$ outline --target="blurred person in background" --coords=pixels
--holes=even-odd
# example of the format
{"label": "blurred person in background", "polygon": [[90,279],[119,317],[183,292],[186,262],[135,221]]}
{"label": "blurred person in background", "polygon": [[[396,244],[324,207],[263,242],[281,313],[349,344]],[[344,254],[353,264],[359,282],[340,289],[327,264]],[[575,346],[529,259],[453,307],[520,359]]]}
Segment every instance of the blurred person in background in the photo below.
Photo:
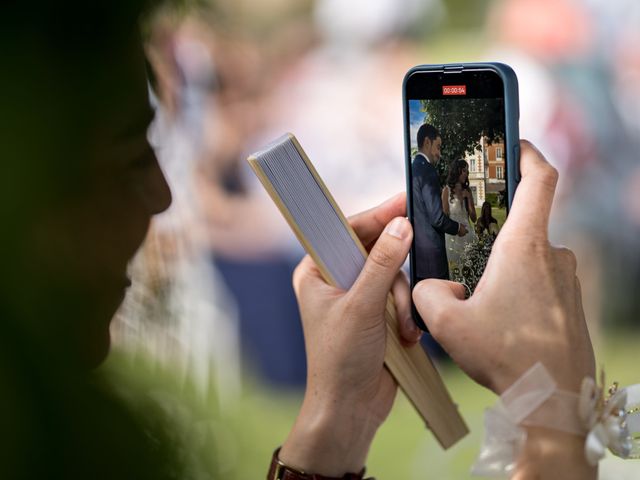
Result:
{"label": "blurred person in background", "polygon": [[604,323],[612,327],[631,327],[637,330],[640,313],[640,299],[634,294],[636,285],[640,282],[640,250],[637,245],[640,234],[640,223],[637,215],[639,203],[635,191],[639,168],[640,137],[637,106],[640,102],[640,89],[636,80],[639,76],[638,29],[640,22],[640,3],[627,0],[605,2],[598,0],[587,0],[586,7],[594,22],[593,44],[589,56],[588,69],[578,70],[570,65],[562,71],[580,94],[580,100],[590,109],[586,117],[592,120],[594,134],[597,139],[597,161],[585,173],[576,189],[576,194],[570,208],[576,212],[580,211],[579,202],[584,201],[595,215],[580,215],[578,225],[583,235],[589,237],[599,260],[598,267],[602,284],[606,286],[601,299],[601,310]]}
{"label": "blurred person in background", "polygon": [[492,216],[492,207],[490,202],[485,201],[482,206],[480,215],[477,222],[475,226],[476,234],[480,236],[486,233],[495,236],[499,232],[498,221]]}
{"label": "blurred person in background", "polygon": [[469,186],[468,173],[469,167],[467,162],[462,158],[451,163],[445,186],[442,192],[442,199],[443,211],[452,219],[465,226],[468,234],[461,237],[457,235],[446,235],[446,243],[447,257],[450,265],[460,266],[461,258],[464,253],[466,246],[477,240],[474,227],[477,217],[473,196]]}
{"label": "blurred person in background", "polygon": [[[565,0],[557,1],[502,0],[494,2],[489,12],[487,27],[497,47],[492,52],[514,66],[519,76],[521,108],[520,134],[533,140],[552,158],[563,179],[559,189],[559,207],[551,223],[552,239],[575,247],[581,266],[580,277],[583,283],[591,332],[598,344],[602,322],[623,323],[639,314],[640,308],[634,295],[628,295],[628,286],[637,282],[640,269],[640,257],[637,253],[638,226],[631,219],[632,204],[627,197],[629,172],[637,165],[638,138],[615,99],[622,97],[632,99],[634,88],[621,88],[616,79],[621,71],[625,79],[634,73],[634,64],[625,53],[630,30],[636,30],[640,16],[638,3],[621,0],[614,2]],[[622,61],[614,52],[621,52],[626,61]],[[622,271],[624,278],[616,273]]]}
{"label": "blurred person in background", "polygon": [[[563,62],[578,63],[587,55],[592,43],[593,22],[582,2],[574,0],[494,0],[488,10],[486,28],[492,42],[487,55],[500,58],[515,68],[518,74],[520,94],[520,129],[523,136],[533,139],[543,150],[552,152],[554,160],[561,171],[574,167],[584,167],[594,161],[594,140],[589,134],[585,106],[566,83],[558,77],[556,68]],[[582,174],[579,168],[573,175],[563,178],[563,182],[572,182]]]}
{"label": "blurred person in background", "polygon": [[[261,116],[260,127],[245,137],[244,151],[237,161],[244,165],[246,193],[230,197],[236,202],[211,202],[211,210],[226,211],[229,222],[212,231],[217,266],[228,281],[240,307],[242,337],[251,349],[263,374],[277,385],[303,385],[305,372],[302,333],[295,299],[285,281],[304,252],[252,173],[246,167],[245,159],[248,154],[285,131],[294,132],[306,150],[343,211],[351,214],[379,202],[404,187],[404,168],[398,154],[403,150],[402,110],[398,95],[404,72],[417,61],[417,38],[438,25],[444,15],[441,0],[395,0],[350,2],[348,8],[343,1],[317,0],[296,16],[282,16],[278,30],[283,30],[274,40],[295,34],[288,47],[268,56],[260,75],[273,80],[262,99],[242,111],[251,111],[251,123]],[[272,8],[300,4],[295,1],[255,2],[252,8],[266,16]],[[269,318],[270,332],[264,329],[265,318]],[[250,296],[249,290],[263,292],[257,296]],[[275,225],[279,228],[278,237],[273,234]],[[298,47],[292,53],[290,44]]]}
{"label": "blurred person in background", "polygon": [[133,279],[133,285],[112,329],[114,341],[135,355],[135,350],[142,350],[155,360],[171,366],[185,382],[191,380],[205,398],[209,393],[217,396],[223,407],[234,401],[239,393],[241,364],[236,311],[223,282],[209,261],[210,252],[205,229],[202,199],[197,193],[198,178],[203,165],[203,157],[212,136],[207,126],[217,117],[217,93],[219,80],[214,59],[214,49],[217,45],[210,29],[193,15],[179,15],[167,6],[157,10],[146,22],[150,31],[146,52],[153,70],[153,89],[150,94],[156,117],[147,134],[171,188],[173,199],[171,208],[155,218],[143,247],[132,263],[129,272]]}
{"label": "blurred person in background", "polygon": [[308,152],[313,152],[313,161],[343,210],[347,212],[358,211],[389,196],[402,188],[405,182],[403,164],[395,160],[403,150],[402,110],[399,94],[404,75],[409,68],[419,62],[417,40],[440,24],[444,14],[441,0],[385,0],[374,2],[358,1],[345,8],[344,2],[333,0],[317,0],[312,13],[313,25],[319,39],[306,54],[290,65],[269,99],[269,127],[260,133],[259,144],[283,131],[294,131]]}
{"label": "blurred person in background", "polygon": [[437,25],[443,14],[441,1],[403,0],[401,9],[395,1],[353,3],[347,10],[342,2],[323,0],[303,3],[289,0],[250,3],[216,2],[216,9],[227,12],[231,24],[211,23],[216,31],[213,50],[219,86],[216,92],[215,120],[204,125],[209,146],[203,153],[203,167],[198,178],[199,195],[203,198],[212,260],[232,295],[238,310],[240,340],[248,361],[262,377],[275,385],[301,387],[305,381],[304,347],[297,304],[287,280],[304,252],[246,163],[247,154],[284,131],[294,131],[307,150],[344,211],[353,212],[380,201],[402,188],[404,181],[402,162],[393,160],[402,149],[401,105],[396,96],[405,71],[415,62],[416,37]]}
{"label": "blurred person in background", "polygon": [[[168,357],[196,376],[200,384],[207,384],[209,372],[217,379],[217,394],[232,398],[239,388],[241,351],[251,370],[277,385],[301,385],[304,381],[304,355],[301,331],[293,291],[287,285],[294,263],[300,257],[299,250],[289,253],[292,235],[263,191],[251,188],[252,178],[244,171],[247,142],[264,122],[263,98],[270,87],[278,62],[269,62],[269,46],[289,33],[283,33],[261,45],[240,17],[238,8],[223,2],[184,8],[170,2],[158,8],[146,22],[149,33],[147,52],[153,69],[157,98],[152,98],[157,113],[150,138],[174,191],[174,205],[155,222],[148,241],[133,265],[132,273],[139,278],[113,330],[121,344],[157,345],[155,357]],[[153,320],[153,311],[165,309],[173,320],[160,324]],[[150,312],[150,321],[141,322],[135,309]],[[271,330],[264,329],[265,317],[272,326]],[[277,258],[277,252],[287,252],[285,259]],[[282,348],[290,338],[292,347]]]}
{"label": "blurred person in background", "polygon": [[[265,99],[279,74],[279,69],[307,43],[298,35],[306,31],[296,24],[274,28],[263,37],[259,27],[254,27],[250,18],[243,18],[242,4],[216,2],[208,7],[193,8],[185,15],[168,8],[150,21],[151,36],[149,51],[159,79],[161,104],[168,110],[168,125],[173,126],[181,120],[172,115],[177,105],[195,113],[201,111],[201,122],[197,124],[200,139],[182,135],[187,140],[194,140],[200,147],[197,152],[198,163],[189,191],[203,207],[201,221],[197,226],[207,253],[207,261],[219,280],[215,290],[224,292],[234,333],[238,338],[248,370],[274,385],[299,387],[304,384],[305,368],[302,335],[295,298],[288,281],[301,252],[291,232],[262,188],[256,188],[256,178],[246,167],[246,157],[259,131],[266,127],[267,115]],[[194,62],[187,62],[185,70],[180,59],[193,50],[194,39],[205,50],[213,68],[213,84],[199,98],[189,94],[188,73]],[[160,158],[173,156],[161,148]],[[291,35],[295,35],[296,47],[291,47]],[[263,7],[256,7],[255,15],[261,15]],[[192,101],[182,104],[181,99],[190,97]],[[286,52],[281,48],[288,41]]]}

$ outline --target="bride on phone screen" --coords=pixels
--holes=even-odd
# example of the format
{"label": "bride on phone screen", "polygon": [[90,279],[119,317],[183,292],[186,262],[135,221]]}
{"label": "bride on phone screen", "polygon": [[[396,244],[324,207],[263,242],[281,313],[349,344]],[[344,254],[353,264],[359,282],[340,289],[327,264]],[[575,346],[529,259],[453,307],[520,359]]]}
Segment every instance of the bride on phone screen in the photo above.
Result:
{"label": "bride on phone screen", "polygon": [[469,233],[463,237],[455,235],[446,235],[446,243],[447,255],[450,268],[456,266],[460,266],[460,260],[464,252],[466,245],[475,241],[477,237],[474,228],[472,228],[471,222],[476,222],[477,217],[473,197],[468,181],[469,167],[465,160],[461,159],[453,162],[450,167],[446,184],[442,192],[442,200],[443,210],[451,219],[464,225]]}

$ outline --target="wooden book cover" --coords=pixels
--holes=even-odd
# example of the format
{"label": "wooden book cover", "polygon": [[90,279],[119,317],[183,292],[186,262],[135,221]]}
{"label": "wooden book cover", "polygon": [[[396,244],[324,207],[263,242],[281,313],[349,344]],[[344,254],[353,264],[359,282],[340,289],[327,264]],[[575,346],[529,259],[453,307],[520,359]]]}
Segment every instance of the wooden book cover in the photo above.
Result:
{"label": "wooden book cover", "polygon": [[[363,268],[368,254],[294,136],[286,134],[249,157],[249,163],[303,246],[314,260],[326,281],[330,284],[345,290],[350,288]],[[420,345],[405,348],[400,341],[393,297],[389,294],[386,310],[387,330],[387,341],[385,355],[385,365],[394,377],[400,387],[443,448],[447,449],[468,433],[468,429],[434,365]]]}

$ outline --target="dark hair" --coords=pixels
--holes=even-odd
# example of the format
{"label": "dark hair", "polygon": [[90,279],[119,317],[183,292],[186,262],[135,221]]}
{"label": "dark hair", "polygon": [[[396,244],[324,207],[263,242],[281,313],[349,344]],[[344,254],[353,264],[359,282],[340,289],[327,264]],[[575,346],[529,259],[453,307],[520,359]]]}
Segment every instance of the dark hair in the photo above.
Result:
{"label": "dark hair", "polygon": [[[450,192],[450,198],[453,199],[455,186],[458,181],[463,169],[468,169],[468,164],[464,159],[460,159],[453,162],[450,166],[448,175],[446,183],[449,188]],[[470,191],[468,176],[463,185],[461,185],[463,190],[465,189]]]}
{"label": "dark hair", "polygon": [[421,125],[417,133],[417,145],[418,149],[421,149],[423,145],[425,140],[428,138],[433,142],[436,138],[440,137],[439,131],[432,125],[424,123],[426,124]]}
{"label": "dark hair", "polygon": [[[453,162],[450,166],[448,175],[446,183],[449,188],[450,200],[454,199],[455,186],[458,182],[460,176],[463,169],[468,168],[468,164],[464,159],[460,159]],[[470,190],[468,176],[467,177],[464,182],[461,186],[463,190]],[[468,214],[469,212],[469,208],[468,201],[465,197],[464,202],[464,206]]]}
{"label": "dark hair", "polygon": [[480,216],[475,224],[478,225],[483,229],[488,229],[491,223],[498,223],[497,219],[493,218],[491,211],[492,207],[490,201],[485,201],[482,206]]}

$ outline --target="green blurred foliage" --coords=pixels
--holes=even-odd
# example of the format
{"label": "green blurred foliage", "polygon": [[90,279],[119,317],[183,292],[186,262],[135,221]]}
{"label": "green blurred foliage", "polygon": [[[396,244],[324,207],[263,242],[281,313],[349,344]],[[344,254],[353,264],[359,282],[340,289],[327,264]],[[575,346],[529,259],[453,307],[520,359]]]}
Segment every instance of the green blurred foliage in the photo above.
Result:
{"label": "green blurred foliage", "polygon": [[477,30],[481,29],[485,22],[486,12],[492,1],[490,0],[443,0],[448,13],[446,21],[443,27],[445,29],[456,30],[460,31]]}
{"label": "green blurred foliage", "polygon": [[498,207],[499,203],[499,201],[498,194],[494,192],[490,192],[486,193],[486,200],[490,203],[492,207]]}
{"label": "green blurred foliage", "polygon": [[[201,421],[209,424],[212,432],[211,436],[180,434],[185,442],[179,449],[202,453],[199,470],[202,474],[218,472],[227,480],[242,480],[265,477],[273,450],[283,443],[295,419],[302,400],[301,392],[271,389],[250,375],[245,376],[242,394],[237,400],[224,407],[220,405],[217,393],[212,391],[204,398],[199,397],[192,387],[176,379],[171,370],[163,369],[140,357],[120,352],[110,359],[106,366],[112,377],[129,390],[129,400],[136,402],[135,396],[165,398],[171,398],[176,410],[191,413],[173,416],[173,430],[186,433]],[[484,410],[495,403],[496,396],[472,381],[454,365],[446,363],[438,366],[453,398],[470,428],[470,434],[447,451],[443,451],[432,435],[422,423],[409,402],[400,393],[388,419],[379,430],[371,449],[367,463],[367,473],[380,480],[471,479],[469,470],[478,453],[484,433],[483,418]],[[597,357],[606,370],[607,382],[619,381],[621,386],[638,382],[636,363],[638,335],[636,330],[610,331],[602,344],[596,344]],[[610,463],[625,462],[608,454]]]}

